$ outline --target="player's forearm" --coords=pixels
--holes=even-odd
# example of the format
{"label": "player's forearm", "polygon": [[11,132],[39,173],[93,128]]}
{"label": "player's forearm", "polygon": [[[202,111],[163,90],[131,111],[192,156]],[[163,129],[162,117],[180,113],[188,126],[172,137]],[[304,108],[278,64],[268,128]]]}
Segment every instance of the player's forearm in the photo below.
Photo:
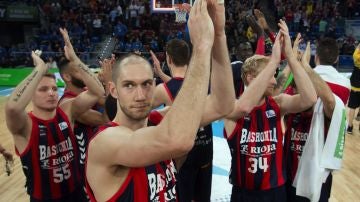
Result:
{"label": "player's forearm", "polygon": [[182,86],[170,110],[166,116],[163,122],[167,125],[169,130],[168,134],[171,135],[171,139],[179,144],[180,143],[187,145],[191,145],[190,149],[195,139],[196,132],[200,124],[200,119],[203,112],[208,89],[210,69],[210,60],[211,48],[207,47],[203,49],[194,49],[188,70]]}
{"label": "player's forearm", "polygon": [[44,64],[41,64],[45,66],[37,66],[15,89],[11,94],[8,100],[6,105],[6,109],[14,112],[17,111],[24,111],[26,107],[29,103],[30,102],[32,97],[35,92],[37,86],[45,73],[46,73],[47,69]]}
{"label": "player's forearm", "polygon": [[79,60],[74,61],[74,62],[77,68],[81,71],[83,76],[83,80],[89,91],[90,92],[95,95],[99,97],[100,97],[104,96],[105,92],[103,85],[101,83],[96,75],[83,63]]}
{"label": "player's forearm", "polygon": [[304,64],[303,62],[302,66],[303,65],[305,71],[309,77],[315,89],[316,93],[324,103],[324,110],[327,117],[331,118],[333,111],[335,107],[335,99],[333,94],[331,90],[324,80],[311,68],[309,64]]}
{"label": "player's forearm", "polygon": [[314,87],[310,79],[305,71],[297,60],[295,56],[293,56],[287,58],[289,65],[294,76],[294,79],[299,93],[302,101],[301,103],[304,107],[308,107],[312,105],[316,102],[317,98],[316,92]]}
{"label": "player's forearm", "polygon": [[158,73],[158,75],[160,78],[165,84],[167,82],[172,78],[166,74],[161,70],[159,70]]}
{"label": "player's forearm", "polygon": [[215,106],[216,111],[226,114],[230,113],[233,109],[234,105],[235,95],[233,83],[233,78],[230,60],[229,57],[227,43],[225,33],[221,36],[216,36],[214,42],[212,53],[212,64],[211,83],[210,81],[211,89],[211,97],[215,102]]}

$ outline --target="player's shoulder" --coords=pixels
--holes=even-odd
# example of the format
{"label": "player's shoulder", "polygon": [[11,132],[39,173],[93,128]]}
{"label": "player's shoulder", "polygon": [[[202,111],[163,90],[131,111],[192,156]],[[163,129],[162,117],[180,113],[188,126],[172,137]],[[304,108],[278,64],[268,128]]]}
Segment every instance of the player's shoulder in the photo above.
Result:
{"label": "player's shoulder", "polygon": [[121,144],[121,140],[126,138],[130,136],[133,132],[132,130],[124,126],[114,125],[115,126],[101,128],[91,140],[89,144],[89,148],[97,148],[101,147],[102,148],[105,144],[107,149],[111,150],[114,146]]}

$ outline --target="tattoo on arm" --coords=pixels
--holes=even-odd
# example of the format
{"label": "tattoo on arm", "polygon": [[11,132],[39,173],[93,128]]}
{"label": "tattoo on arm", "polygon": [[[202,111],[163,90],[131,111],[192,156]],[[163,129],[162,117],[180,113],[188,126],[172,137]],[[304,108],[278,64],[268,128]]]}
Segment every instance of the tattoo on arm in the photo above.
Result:
{"label": "tattoo on arm", "polygon": [[81,69],[93,78],[99,86],[103,87],[102,83],[99,81],[97,77],[93,74],[89,68],[80,63],[79,65],[78,65],[80,69]]}
{"label": "tattoo on arm", "polygon": [[36,69],[32,74],[26,81],[21,89],[18,90],[20,91],[18,91],[13,99],[14,102],[17,102],[23,94],[26,89],[31,82],[36,76],[38,73],[38,72]]}

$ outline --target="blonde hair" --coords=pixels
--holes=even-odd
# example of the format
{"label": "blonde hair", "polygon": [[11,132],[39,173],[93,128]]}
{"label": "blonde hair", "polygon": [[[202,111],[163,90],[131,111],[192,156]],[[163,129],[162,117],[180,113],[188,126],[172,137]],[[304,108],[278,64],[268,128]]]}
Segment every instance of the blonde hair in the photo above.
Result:
{"label": "blonde hair", "polygon": [[241,77],[245,85],[248,85],[246,78],[247,75],[250,74],[254,74],[255,76],[263,70],[269,61],[269,57],[261,55],[254,55],[251,57],[246,59],[242,66],[241,73]]}

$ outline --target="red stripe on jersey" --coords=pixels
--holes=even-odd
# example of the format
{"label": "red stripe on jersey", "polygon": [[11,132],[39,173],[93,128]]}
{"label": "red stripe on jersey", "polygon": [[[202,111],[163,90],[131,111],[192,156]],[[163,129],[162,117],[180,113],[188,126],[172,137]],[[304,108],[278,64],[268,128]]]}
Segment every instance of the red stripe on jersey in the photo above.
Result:
{"label": "red stripe on jersey", "polygon": [[284,169],[285,169],[283,163],[284,154],[283,153],[283,141],[284,135],[282,131],[280,111],[280,109],[276,102],[270,102],[270,103],[278,116],[276,116],[277,118],[276,124],[277,133],[280,135],[277,135],[276,154],[275,161],[276,159],[276,165],[278,177],[278,181],[277,179],[278,184],[276,185],[280,186],[285,183],[284,172],[285,172]]}

